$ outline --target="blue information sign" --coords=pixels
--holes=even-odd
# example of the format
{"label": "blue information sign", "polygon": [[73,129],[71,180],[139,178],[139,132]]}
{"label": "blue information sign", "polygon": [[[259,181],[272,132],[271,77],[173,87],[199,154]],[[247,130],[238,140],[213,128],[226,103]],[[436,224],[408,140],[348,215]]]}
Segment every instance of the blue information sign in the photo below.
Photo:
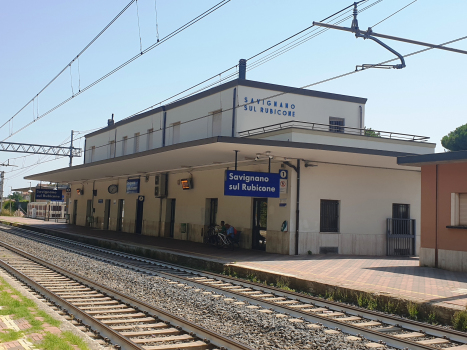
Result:
{"label": "blue information sign", "polygon": [[129,179],[127,180],[126,189],[126,193],[139,193],[140,189],[140,179]]}
{"label": "blue information sign", "polygon": [[252,172],[238,171],[233,171],[227,170],[225,174],[224,195],[229,196],[263,197],[276,198],[280,198],[280,178],[279,174],[275,173]]}
{"label": "blue information sign", "polygon": [[44,189],[36,189],[35,200],[39,200],[62,201],[62,190]]}

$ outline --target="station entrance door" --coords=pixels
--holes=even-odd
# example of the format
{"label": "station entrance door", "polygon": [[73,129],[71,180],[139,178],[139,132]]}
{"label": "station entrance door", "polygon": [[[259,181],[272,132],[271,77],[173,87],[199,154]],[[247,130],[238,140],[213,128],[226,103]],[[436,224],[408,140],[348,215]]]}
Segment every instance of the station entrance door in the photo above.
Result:
{"label": "station entrance door", "polygon": [[267,215],[268,203],[267,198],[253,198],[253,213],[252,236],[252,248],[259,250],[266,250],[267,223]]}
{"label": "station entrance door", "polygon": [[135,234],[140,234],[142,233],[143,219],[143,209],[144,201],[139,199],[137,199],[136,210]]}
{"label": "station entrance door", "polygon": [[103,229],[105,230],[109,230],[110,212],[111,205],[111,201],[110,199],[106,199],[105,201],[104,218],[104,224]]}

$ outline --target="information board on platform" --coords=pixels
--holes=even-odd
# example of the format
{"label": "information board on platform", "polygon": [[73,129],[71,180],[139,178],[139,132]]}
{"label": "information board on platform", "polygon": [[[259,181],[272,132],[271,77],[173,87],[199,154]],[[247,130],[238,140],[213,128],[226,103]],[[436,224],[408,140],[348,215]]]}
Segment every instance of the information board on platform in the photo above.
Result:
{"label": "information board on platform", "polygon": [[35,200],[39,200],[62,201],[62,190],[44,189],[36,189]]}
{"label": "information board on platform", "polygon": [[229,196],[263,197],[272,198],[279,198],[280,194],[280,174],[274,173],[252,172],[227,170],[225,174],[224,195]]}
{"label": "information board on platform", "polygon": [[136,193],[136,194],[140,192],[140,179],[128,179],[126,185],[126,193]]}

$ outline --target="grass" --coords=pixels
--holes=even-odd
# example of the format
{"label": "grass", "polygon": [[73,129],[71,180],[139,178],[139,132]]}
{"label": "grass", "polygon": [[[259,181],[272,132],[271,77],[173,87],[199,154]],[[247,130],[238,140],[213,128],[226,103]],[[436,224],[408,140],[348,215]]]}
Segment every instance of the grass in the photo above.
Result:
{"label": "grass", "polygon": [[39,345],[41,348],[49,350],[72,350],[76,349],[71,345],[76,345],[81,350],[88,350],[88,348],[84,341],[79,337],[68,331],[61,333],[61,336],[49,333],[49,332],[45,335],[42,341]]}
{"label": "grass", "polygon": [[466,310],[460,311],[455,312],[452,318],[452,324],[454,329],[461,331],[467,331],[467,308]]}
{"label": "grass", "polygon": [[[35,302],[27,298],[9,285],[4,279],[0,277],[0,304],[2,308],[0,311],[0,315],[4,316],[8,315],[14,319],[25,319],[32,327],[22,331],[4,330],[4,333],[0,333],[0,343],[10,342],[24,337],[32,333],[39,333],[43,330],[44,322],[52,326],[59,327],[61,322],[53,318],[44,311],[39,309]],[[88,350],[88,348],[83,340],[79,337],[68,331],[56,335],[47,332],[40,345],[42,349],[53,350],[74,350],[72,345],[76,345],[82,350]],[[44,321],[36,319],[38,317],[43,318]]]}
{"label": "grass", "polygon": [[419,309],[418,305],[409,301],[407,304],[407,310],[409,315],[409,319],[410,318],[414,320],[416,320],[418,319]]}

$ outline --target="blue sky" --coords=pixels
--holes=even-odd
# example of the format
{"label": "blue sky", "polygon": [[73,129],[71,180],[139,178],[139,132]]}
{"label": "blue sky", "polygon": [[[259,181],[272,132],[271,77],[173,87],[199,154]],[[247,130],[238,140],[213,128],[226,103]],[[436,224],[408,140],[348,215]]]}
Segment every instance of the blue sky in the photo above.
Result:
{"label": "blue sky", "polygon": [[[113,112],[117,121],[158,102],[236,64],[240,58],[247,58],[349,5],[351,1],[259,0],[233,0],[219,10],[129,65],[112,76],[12,137],[7,141],[56,145],[67,140],[71,130],[84,131],[103,127]],[[72,1],[15,1],[3,1],[0,16],[0,42],[2,53],[0,57],[0,123],[8,120],[54,76],[127,4],[130,0]],[[366,126],[375,129],[428,136],[439,145],[437,151],[443,150],[439,143],[441,137],[466,122],[467,100],[465,96],[467,78],[466,55],[432,50],[406,59],[407,68],[400,70],[370,70],[313,87],[317,90],[368,98],[366,110]],[[351,71],[359,64],[381,62],[394,56],[373,42],[355,38],[352,34],[331,30],[247,73],[247,79],[299,87]],[[71,79],[74,93],[139,52],[140,48],[136,7],[134,3],[112,27],[83,54],[79,61],[79,75],[77,62],[59,78],[39,97],[39,103],[31,104],[9,124],[0,130],[1,140],[38,116],[72,95]],[[465,24],[466,0],[418,0],[406,9],[377,26],[374,31],[438,44],[466,35]],[[209,0],[157,0],[159,34],[161,38],[218,2]],[[7,168],[5,190],[28,185],[22,176],[68,166],[68,160],[34,156],[12,159],[23,155],[3,152],[0,161],[11,160],[18,168]],[[154,0],[137,0],[143,50],[157,39]],[[413,0],[384,0],[359,15],[360,28],[368,28]],[[385,40],[403,55],[415,51],[422,47]],[[467,50],[467,39],[451,46]],[[38,165],[25,169],[20,169],[40,161]],[[80,164],[83,160],[76,158],[73,164]],[[350,27],[351,19],[342,24]],[[82,138],[76,146],[84,146]]]}

